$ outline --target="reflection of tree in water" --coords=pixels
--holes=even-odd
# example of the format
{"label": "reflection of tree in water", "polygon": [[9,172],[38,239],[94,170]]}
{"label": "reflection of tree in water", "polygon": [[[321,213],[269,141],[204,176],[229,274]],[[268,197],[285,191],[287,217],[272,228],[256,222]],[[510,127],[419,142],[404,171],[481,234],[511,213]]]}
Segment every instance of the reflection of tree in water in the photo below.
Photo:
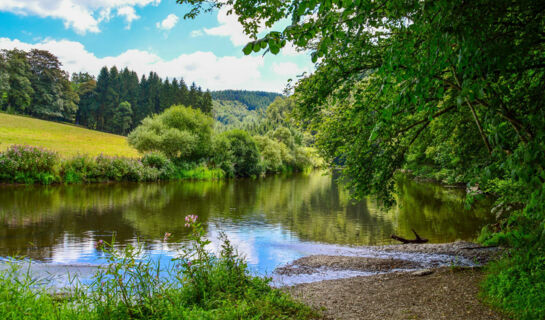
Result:
{"label": "reflection of tree in water", "polygon": [[482,226],[493,221],[493,217],[490,213],[492,199],[486,199],[474,205],[472,209],[468,210],[464,207],[465,193],[463,189],[453,188],[446,188],[436,184],[416,182],[408,179],[404,179],[398,182],[398,207],[391,211],[392,218],[396,220],[396,228],[398,233],[407,236],[411,235],[411,228],[418,230],[420,234],[434,242],[447,242],[459,239],[471,239],[476,237]]}
{"label": "reflection of tree in water", "polygon": [[96,236],[107,240],[114,231],[119,242],[131,241],[136,237],[146,240],[161,239],[165,232],[171,232],[174,240],[183,240],[187,234],[184,218],[186,214],[198,214],[202,222],[226,222],[236,225],[261,223],[278,224],[303,240],[331,243],[360,245],[390,243],[389,236],[392,232],[408,236],[412,227],[433,241],[450,241],[459,238],[472,238],[483,224],[489,221],[487,207],[467,211],[463,210],[463,194],[433,185],[402,181],[399,185],[399,206],[387,212],[381,211],[372,200],[352,202],[347,193],[335,183],[334,177],[315,172],[306,175],[278,176],[258,180],[244,179],[220,181],[184,181],[167,183],[53,186],[48,187],[36,186],[3,186],[0,190],[0,255],[20,253],[36,258],[48,258],[54,246],[63,244],[67,235],[79,242]]}

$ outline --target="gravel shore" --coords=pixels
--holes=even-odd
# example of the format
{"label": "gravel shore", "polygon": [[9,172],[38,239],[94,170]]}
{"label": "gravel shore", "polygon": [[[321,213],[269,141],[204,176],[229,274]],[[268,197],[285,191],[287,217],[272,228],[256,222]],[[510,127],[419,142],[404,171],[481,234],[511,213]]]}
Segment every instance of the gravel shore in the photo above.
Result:
{"label": "gravel shore", "polygon": [[[385,253],[394,254],[392,258],[324,255],[316,255],[300,258],[287,265],[276,269],[275,273],[288,276],[296,276],[329,270],[338,272],[344,270],[368,272],[370,275],[300,284],[283,288],[288,292],[305,303],[324,310],[324,315],[326,319],[445,319],[508,319],[482,303],[478,298],[479,284],[484,275],[480,266],[495,258],[501,253],[501,249],[482,247],[472,243],[462,241],[442,244],[411,244],[370,247],[370,251],[380,256]],[[452,265],[445,267],[445,263],[440,261],[436,264],[420,260],[416,257],[421,254],[448,258]],[[455,261],[465,261],[465,265],[457,265]],[[397,260],[396,255],[403,258]]]}

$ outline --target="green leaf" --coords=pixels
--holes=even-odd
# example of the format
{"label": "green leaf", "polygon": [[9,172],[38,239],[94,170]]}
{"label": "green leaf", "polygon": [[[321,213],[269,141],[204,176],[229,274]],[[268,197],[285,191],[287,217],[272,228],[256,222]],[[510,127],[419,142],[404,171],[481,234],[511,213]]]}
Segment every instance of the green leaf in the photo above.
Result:
{"label": "green leaf", "polygon": [[275,55],[279,53],[280,49],[278,46],[274,45],[272,45],[270,44],[269,46],[271,53],[275,54]]}
{"label": "green leaf", "polygon": [[243,53],[246,55],[249,55],[252,51],[253,47],[253,43],[252,42],[248,43],[243,49]]}

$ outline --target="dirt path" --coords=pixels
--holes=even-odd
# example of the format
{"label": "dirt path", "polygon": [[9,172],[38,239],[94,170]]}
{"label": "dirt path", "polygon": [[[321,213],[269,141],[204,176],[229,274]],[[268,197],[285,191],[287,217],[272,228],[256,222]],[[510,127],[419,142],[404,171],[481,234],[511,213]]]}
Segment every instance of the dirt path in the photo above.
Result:
{"label": "dirt path", "polygon": [[362,277],[308,283],[286,288],[286,290],[307,304],[320,308],[325,308],[324,313],[327,319],[393,319],[428,319],[432,320],[441,319],[458,319],[462,320],[485,319],[507,319],[481,303],[478,298],[479,284],[484,274],[477,268],[443,268],[433,269],[433,273],[425,275],[418,275],[413,272],[401,272]]}

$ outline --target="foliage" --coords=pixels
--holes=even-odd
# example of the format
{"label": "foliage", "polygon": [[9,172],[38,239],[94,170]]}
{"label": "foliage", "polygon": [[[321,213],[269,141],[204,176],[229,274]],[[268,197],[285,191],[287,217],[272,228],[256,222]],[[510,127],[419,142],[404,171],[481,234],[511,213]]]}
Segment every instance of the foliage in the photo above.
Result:
{"label": "foliage", "polygon": [[175,165],[163,154],[159,152],[149,152],[144,155],[141,160],[143,165],[148,167],[157,169],[160,172],[159,177],[162,179],[167,179],[173,176],[176,169]]}
{"label": "foliage", "polygon": [[114,110],[112,120],[112,125],[113,131],[123,135],[126,135],[131,127],[132,118],[132,111],[130,103],[126,101],[124,101],[119,104],[119,106]]}
{"label": "foliage", "polygon": [[273,100],[281,95],[277,93],[258,91],[234,90],[225,90],[221,91],[215,91],[211,92],[212,99],[222,101],[236,101],[241,103],[245,105],[248,110],[252,110],[261,109],[265,108],[270,105]]}
{"label": "foliage", "polygon": [[156,152],[145,154],[141,159],[113,156],[100,155],[94,158],[87,155],[78,155],[68,159],[61,159],[57,153],[36,147],[13,145],[4,151],[0,152],[0,182],[21,183],[30,184],[34,183],[49,184],[56,182],[73,183],[84,183],[120,181],[132,181],[136,182],[181,179],[218,179],[224,177],[224,171],[220,169],[209,169],[203,166],[177,167],[163,154]]}
{"label": "foliage", "polygon": [[43,149],[30,146],[12,145],[7,149],[0,153],[0,180],[17,182],[22,183],[32,183],[36,181],[45,184],[49,184],[55,181],[55,166],[59,159],[56,153]]}
{"label": "foliage", "polygon": [[[170,319],[174,318],[193,319],[231,319],[250,318],[271,319],[314,319],[320,317],[315,311],[292,299],[289,295],[269,286],[269,280],[251,276],[243,259],[239,257],[227,238],[223,237],[222,249],[219,255],[215,256],[208,252],[205,247],[209,242],[204,236],[205,232],[195,216],[186,216],[186,225],[191,231],[191,241],[182,251],[180,257],[172,261],[165,277],[160,272],[160,266],[147,257],[142,257],[141,247],[128,246],[120,251],[113,243],[97,242],[97,248],[105,252],[108,258],[108,264],[100,268],[89,285],[74,288],[67,294],[67,298],[58,299],[47,293],[47,289],[32,281],[29,274],[21,275],[14,264],[12,269],[0,273],[0,300],[7,303],[0,304],[0,318],[5,319],[35,318],[44,319]],[[167,242],[170,234],[166,233],[163,241]]]}
{"label": "foliage", "polygon": [[500,307],[505,310],[512,316],[518,319],[530,320],[535,319],[542,319],[545,312],[545,306],[542,301],[545,301],[545,260],[541,251],[541,255],[534,252],[513,252],[512,257],[493,262],[489,265],[487,269],[489,273],[483,284],[483,297],[487,302]]}
{"label": "foliage", "polygon": [[[533,290],[527,290],[526,280],[537,280],[536,288],[542,286],[543,257],[545,245],[545,105],[545,63],[543,33],[545,22],[545,4],[541,1],[482,0],[469,2],[460,0],[422,1],[315,1],[297,0],[280,2],[235,0],[223,1],[177,0],[192,5],[188,17],[197,16],[209,3],[213,7],[230,6],[247,33],[254,39],[243,48],[245,54],[267,50],[276,55],[287,42],[292,42],[298,49],[310,51],[317,70],[312,75],[299,80],[294,89],[299,119],[317,133],[316,142],[329,163],[342,165],[348,186],[355,196],[375,195],[386,205],[393,204],[394,173],[403,168],[428,169],[433,175],[450,182],[463,182],[498,197],[498,205],[518,207],[499,220],[494,231],[501,232],[506,243],[515,249],[502,262],[512,268],[491,268],[486,291],[496,302],[514,312],[516,318],[544,318]],[[272,29],[262,36],[258,33],[263,25]],[[520,309],[507,302],[510,298],[521,303]],[[275,23],[283,19],[291,21],[288,25]],[[283,26],[278,32],[273,26]]]}
{"label": "foliage", "polygon": [[129,144],[141,152],[154,151],[158,151],[162,152],[174,161],[183,162],[196,162],[208,156],[211,140],[213,119],[205,114],[198,110],[182,106],[173,106],[161,114],[146,118],[141,125],[128,135]]}
{"label": "foliage", "polygon": [[214,167],[222,169],[229,177],[234,177],[234,159],[233,152],[231,149],[231,142],[225,134],[214,134],[212,141],[212,146],[211,151],[212,155],[210,160],[210,164]]}
{"label": "foliage", "polygon": [[[259,165],[259,151],[255,141],[246,131],[240,130],[231,130],[233,131],[228,131],[221,134],[225,137],[224,140],[228,146],[229,154],[233,172],[227,172],[227,174],[239,177],[249,177],[261,175],[261,169]],[[228,165],[224,165],[225,168]]]}
{"label": "foliage", "polygon": [[216,121],[215,122],[214,130],[217,132],[222,132],[234,129],[241,129],[252,133],[256,131],[260,124],[264,116],[264,109],[249,110],[247,106],[237,101],[223,101],[213,100],[213,106],[212,113]]}

